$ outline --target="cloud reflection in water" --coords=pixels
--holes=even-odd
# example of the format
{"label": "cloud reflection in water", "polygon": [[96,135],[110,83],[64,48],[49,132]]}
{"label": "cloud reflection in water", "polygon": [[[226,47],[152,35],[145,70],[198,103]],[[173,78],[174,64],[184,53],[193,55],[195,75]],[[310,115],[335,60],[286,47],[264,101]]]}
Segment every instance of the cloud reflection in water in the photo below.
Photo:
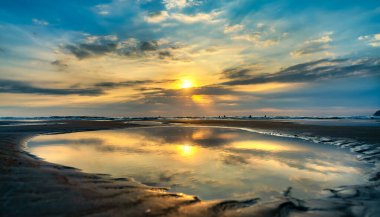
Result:
{"label": "cloud reflection in water", "polygon": [[73,133],[68,134],[40,136],[29,142],[29,150],[34,154],[51,162],[79,168],[86,172],[99,173],[108,173],[118,177],[132,177],[139,181],[150,185],[171,187],[173,191],[177,191],[197,195],[204,199],[260,197],[268,198],[285,189],[289,186],[293,186],[297,195],[302,197],[315,196],[321,189],[331,186],[353,184],[363,181],[363,165],[355,160],[354,156],[343,150],[339,150],[332,146],[310,143],[303,141],[257,134],[235,129],[227,129],[204,127],[200,128],[192,127],[152,127],[131,129]]}

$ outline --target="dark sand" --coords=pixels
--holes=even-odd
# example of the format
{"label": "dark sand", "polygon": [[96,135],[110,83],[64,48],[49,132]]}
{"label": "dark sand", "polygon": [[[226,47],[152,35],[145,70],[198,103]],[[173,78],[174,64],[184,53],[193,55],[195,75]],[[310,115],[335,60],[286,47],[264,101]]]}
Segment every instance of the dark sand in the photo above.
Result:
{"label": "dark sand", "polygon": [[[0,216],[148,216],[240,216],[277,217],[328,216],[334,217],[345,216],[380,216],[380,203],[379,168],[375,169],[370,181],[361,185],[337,187],[326,191],[326,198],[302,201],[292,197],[291,192],[284,189],[284,196],[271,201],[261,201],[255,198],[248,198],[244,201],[202,201],[193,196],[169,192],[165,189],[147,186],[128,179],[114,177],[104,174],[90,174],[84,173],[77,169],[54,164],[43,161],[23,150],[23,144],[29,139],[36,135],[132,127],[140,127],[137,123],[131,124],[115,121],[65,121],[56,124],[42,125],[8,126],[0,126]],[[379,159],[380,127],[345,127],[301,125],[287,122],[265,121],[235,121],[219,120],[213,121],[197,120],[176,121],[166,121],[166,123],[179,122],[187,124],[241,127],[262,130],[272,133],[278,133],[349,148],[359,154],[361,159],[378,165]]]}

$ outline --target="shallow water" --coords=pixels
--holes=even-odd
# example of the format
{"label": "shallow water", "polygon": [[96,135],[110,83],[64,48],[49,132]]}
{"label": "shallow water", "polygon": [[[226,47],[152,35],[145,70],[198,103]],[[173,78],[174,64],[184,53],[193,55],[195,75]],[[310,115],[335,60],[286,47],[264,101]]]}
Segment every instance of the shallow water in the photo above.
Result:
{"label": "shallow water", "polygon": [[28,151],[48,161],[68,166],[79,168],[86,172],[111,174],[115,177],[132,177],[138,181],[149,185],[170,187],[172,191],[196,195],[203,199],[238,199],[254,197],[260,197],[266,199],[277,196],[288,187],[292,186],[294,195],[303,198],[314,198],[321,194],[322,189],[336,186],[361,183],[365,181],[366,166],[347,151],[329,145],[309,143],[301,140],[275,137],[229,128],[195,127],[147,127],[141,128],[73,133],[67,134],[39,136],[28,142]]}

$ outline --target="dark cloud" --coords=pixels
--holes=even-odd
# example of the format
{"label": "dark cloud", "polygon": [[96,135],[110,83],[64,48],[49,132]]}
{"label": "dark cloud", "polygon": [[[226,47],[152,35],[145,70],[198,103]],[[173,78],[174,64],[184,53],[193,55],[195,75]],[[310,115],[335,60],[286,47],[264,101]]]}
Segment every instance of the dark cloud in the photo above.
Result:
{"label": "dark cloud", "polygon": [[173,53],[169,50],[174,50],[178,48],[178,45],[174,44],[167,43],[159,44],[157,40],[145,41],[140,41],[136,39],[131,38],[126,40],[121,40],[115,36],[89,36],[83,43],[75,44],[70,44],[63,47],[66,51],[72,54],[79,59],[83,59],[88,58],[111,54],[133,58],[137,58],[149,56],[155,56],[160,59],[165,59],[169,58],[175,60],[179,60],[182,58],[175,57]]}
{"label": "dark cloud", "polygon": [[310,82],[320,80],[325,80],[350,77],[359,77],[363,76],[376,75],[380,74],[380,58],[370,58],[366,59],[355,60],[343,59],[324,59],[316,61],[299,64],[283,69],[276,73],[269,74],[269,73],[250,77],[245,79],[232,80],[227,82],[222,83],[222,85],[244,85],[265,83],[272,82]]}
{"label": "dark cloud", "polygon": [[90,57],[102,55],[111,52],[115,51],[117,46],[115,43],[107,43],[105,44],[87,44],[71,45],[67,45],[64,47],[68,50],[77,57],[77,58],[82,59]]}
{"label": "dark cloud", "polygon": [[234,94],[238,94],[239,92],[233,90],[222,86],[205,86],[203,87],[196,88],[193,90],[193,94],[200,95],[223,95]]}
{"label": "dark cloud", "polygon": [[158,50],[159,47],[157,41],[144,41],[142,42],[141,42],[140,46],[140,50],[143,51],[153,51]]}
{"label": "dark cloud", "polygon": [[50,63],[58,68],[58,70],[63,71],[65,71],[68,67],[69,65],[65,62],[67,61],[61,60],[56,60]]}
{"label": "dark cloud", "polygon": [[97,87],[106,88],[127,87],[131,87],[140,85],[151,84],[161,84],[170,82],[174,82],[177,80],[171,79],[167,79],[165,80],[134,80],[119,82],[105,82],[97,83],[93,86]]}
{"label": "dark cloud", "polygon": [[136,88],[136,90],[143,91],[143,92],[148,91],[148,92],[155,91],[161,91],[165,90],[164,88],[154,87],[143,87],[139,88]]}
{"label": "dark cloud", "polygon": [[161,11],[157,11],[153,12],[150,12],[148,15],[148,17],[156,17],[160,16],[165,12]]}
{"label": "dark cloud", "polygon": [[150,83],[152,81],[150,80],[133,80],[133,81],[115,82],[105,82],[97,83],[94,85],[95,87],[108,88],[126,87],[127,87]]}
{"label": "dark cloud", "polygon": [[231,79],[233,79],[249,77],[249,73],[251,72],[251,69],[245,67],[240,66],[236,67],[233,67],[225,69],[222,73],[223,77]]}
{"label": "dark cloud", "polygon": [[57,89],[59,88],[48,88],[36,87],[29,84],[25,82],[12,80],[0,80],[0,93],[18,93],[31,94],[54,95],[77,95],[90,96],[99,95],[103,94],[105,90],[120,87],[132,87],[142,85],[155,84],[159,84],[176,81],[174,80],[134,80],[119,82],[103,82],[94,84],[88,88],[80,88],[81,86],[79,83],[69,88]]}
{"label": "dark cloud", "polygon": [[88,96],[99,95],[103,93],[102,89],[96,88],[72,89],[74,88],[65,89],[45,88],[39,87],[35,87],[25,82],[10,80],[0,80],[0,93],[18,93],[31,94],[52,95],[79,95]]}
{"label": "dark cloud", "polygon": [[69,66],[61,60],[56,60],[50,63],[53,65],[62,66]]}
{"label": "dark cloud", "polygon": [[172,58],[173,56],[173,54],[169,51],[166,50],[158,52],[158,55],[160,59]]}

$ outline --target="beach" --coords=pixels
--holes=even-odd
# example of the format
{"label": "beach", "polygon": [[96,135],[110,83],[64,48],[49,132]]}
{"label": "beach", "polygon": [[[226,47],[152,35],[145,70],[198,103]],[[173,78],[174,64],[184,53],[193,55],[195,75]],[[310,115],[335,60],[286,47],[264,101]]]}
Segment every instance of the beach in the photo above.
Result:
{"label": "beach", "polygon": [[304,200],[292,197],[291,188],[285,189],[281,197],[268,201],[264,201],[257,198],[248,198],[244,200],[201,200],[195,195],[187,195],[180,192],[172,192],[168,189],[157,186],[150,186],[139,183],[130,178],[113,177],[107,174],[90,174],[82,172],[78,169],[47,162],[25,151],[24,146],[28,140],[38,135],[57,134],[76,132],[153,126],[155,122],[134,121],[129,123],[125,121],[53,120],[44,121],[25,124],[4,124],[0,126],[0,175],[1,186],[0,191],[0,216],[195,216],[285,216],[378,216],[380,199],[380,170],[379,166],[380,156],[380,126],[329,126],[294,123],[290,121],[262,120],[207,120],[178,119],[174,120],[160,120],[158,125],[171,125],[212,126],[242,128],[270,135],[296,138],[311,141],[317,143],[324,143],[350,149],[361,161],[365,161],[373,165],[373,171],[369,177],[368,182],[353,186],[337,186],[331,189],[326,189],[326,197]]}

